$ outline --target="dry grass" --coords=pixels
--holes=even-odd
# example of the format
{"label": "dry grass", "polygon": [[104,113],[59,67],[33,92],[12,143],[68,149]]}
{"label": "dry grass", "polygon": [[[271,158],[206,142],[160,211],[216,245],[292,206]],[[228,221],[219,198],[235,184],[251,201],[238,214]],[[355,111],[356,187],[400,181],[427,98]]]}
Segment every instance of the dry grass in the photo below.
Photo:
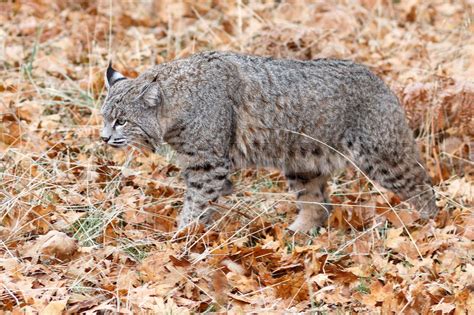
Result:
{"label": "dry grass", "polygon": [[[473,309],[474,161],[474,30],[472,1],[394,1],[374,0],[318,2],[240,1],[22,1],[0,2],[0,183],[0,310],[18,313],[74,313],[88,311],[133,313],[143,311],[173,313],[227,311],[300,312],[304,311],[380,313],[445,313],[466,314]],[[439,195],[440,213],[435,221],[421,227],[414,222],[418,215],[390,193],[381,193],[354,168],[336,176],[331,183],[331,203],[336,208],[327,226],[306,235],[289,236],[284,230],[297,211],[282,176],[274,170],[242,170],[233,175],[235,194],[218,201],[223,214],[214,228],[180,235],[175,234],[175,218],[181,207],[184,188],[172,151],[165,147],[159,155],[134,151],[113,151],[97,141],[100,124],[99,108],[104,96],[102,74],[109,59],[128,76],[134,76],[152,65],[207,49],[233,50],[265,55],[306,59],[332,57],[351,59],[367,64],[397,92],[408,114]]]}

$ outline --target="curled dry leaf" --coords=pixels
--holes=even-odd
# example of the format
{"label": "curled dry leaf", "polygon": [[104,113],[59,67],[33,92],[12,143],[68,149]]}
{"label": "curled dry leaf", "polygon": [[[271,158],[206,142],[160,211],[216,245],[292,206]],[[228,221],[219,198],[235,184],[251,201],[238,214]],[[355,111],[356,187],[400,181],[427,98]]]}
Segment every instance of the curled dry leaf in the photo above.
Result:
{"label": "curled dry leaf", "polygon": [[61,315],[65,309],[67,302],[67,300],[59,300],[57,301],[53,301],[48,304],[39,314],[42,315]]}
{"label": "curled dry leaf", "polygon": [[44,235],[37,239],[38,249],[38,253],[42,261],[49,260],[53,261],[56,259],[60,261],[66,261],[71,259],[78,249],[77,241],[73,239],[66,234],[55,230],[53,230]]}
{"label": "curled dry leaf", "polygon": [[385,244],[388,248],[394,249],[398,249],[401,244],[407,239],[403,236],[399,236],[403,233],[403,227],[400,227],[400,228],[388,230],[386,239]]}
{"label": "curled dry leaf", "polygon": [[245,269],[239,264],[229,259],[224,259],[221,263],[222,265],[226,267],[232,272],[236,274],[243,275],[245,274]]}
{"label": "curled dry leaf", "polygon": [[231,272],[230,272],[226,275],[229,285],[233,288],[234,288],[238,289],[241,293],[249,293],[258,290],[259,286],[257,282],[253,278],[244,276],[244,275],[239,274]]}
{"label": "curled dry leaf", "polygon": [[214,292],[214,297],[216,301],[220,306],[224,306],[226,305],[228,300],[227,296],[228,286],[228,282],[226,276],[222,270],[217,270],[213,273],[212,278],[212,285]]}
{"label": "curled dry leaf", "polygon": [[470,203],[474,203],[474,184],[473,182],[469,182],[466,178],[462,178],[458,179],[455,179],[450,182],[448,187],[448,191],[451,196],[461,198],[465,201]]}
{"label": "curled dry leaf", "polygon": [[440,303],[436,305],[434,305],[431,309],[431,311],[436,312],[440,311],[443,314],[448,314],[452,312],[456,307],[457,306],[453,303]]}
{"label": "curled dry leaf", "polygon": [[395,228],[399,228],[404,226],[408,226],[412,224],[414,222],[419,219],[420,216],[418,212],[413,211],[403,210],[397,211],[395,214],[395,210],[385,211],[384,209],[383,214],[388,220]]}

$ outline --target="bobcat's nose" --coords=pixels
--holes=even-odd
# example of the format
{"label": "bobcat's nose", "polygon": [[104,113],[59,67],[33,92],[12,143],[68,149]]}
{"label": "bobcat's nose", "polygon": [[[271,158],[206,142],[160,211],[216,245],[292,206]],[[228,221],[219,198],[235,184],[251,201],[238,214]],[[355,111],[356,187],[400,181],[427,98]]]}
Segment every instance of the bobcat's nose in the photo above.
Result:
{"label": "bobcat's nose", "polygon": [[110,137],[105,137],[103,136],[101,137],[104,142],[107,143],[110,139]]}

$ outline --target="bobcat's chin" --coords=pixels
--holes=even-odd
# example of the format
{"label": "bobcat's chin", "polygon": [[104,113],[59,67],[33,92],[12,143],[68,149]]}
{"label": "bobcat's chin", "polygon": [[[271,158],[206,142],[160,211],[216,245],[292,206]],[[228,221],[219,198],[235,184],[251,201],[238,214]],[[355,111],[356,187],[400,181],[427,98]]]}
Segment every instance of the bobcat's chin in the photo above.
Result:
{"label": "bobcat's chin", "polygon": [[126,146],[129,145],[125,142],[126,143],[118,143],[120,144],[114,143],[109,143],[108,145],[112,147],[117,149],[122,148],[128,147]]}

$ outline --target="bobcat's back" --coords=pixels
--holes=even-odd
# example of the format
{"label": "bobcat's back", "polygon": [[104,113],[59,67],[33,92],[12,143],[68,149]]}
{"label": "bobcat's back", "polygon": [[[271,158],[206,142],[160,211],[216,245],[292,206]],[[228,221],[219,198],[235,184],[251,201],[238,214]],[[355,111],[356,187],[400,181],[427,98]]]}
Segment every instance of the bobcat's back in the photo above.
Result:
{"label": "bobcat's back", "polygon": [[223,56],[223,59],[232,63],[235,68],[235,74],[239,79],[239,86],[231,89],[236,94],[234,107],[235,117],[235,137],[234,148],[240,160],[251,164],[276,166],[285,169],[304,168],[304,165],[294,165],[301,161],[312,169],[317,165],[310,165],[313,159],[317,159],[321,170],[329,172],[332,168],[331,163],[335,167],[341,166],[342,156],[336,152],[349,153],[346,144],[358,142],[361,136],[368,147],[381,142],[388,144],[394,141],[412,141],[411,135],[407,130],[403,112],[396,98],[383,82],[365,67],[349,61],[326,59],[310,61],[283,60],[237,55]]}

